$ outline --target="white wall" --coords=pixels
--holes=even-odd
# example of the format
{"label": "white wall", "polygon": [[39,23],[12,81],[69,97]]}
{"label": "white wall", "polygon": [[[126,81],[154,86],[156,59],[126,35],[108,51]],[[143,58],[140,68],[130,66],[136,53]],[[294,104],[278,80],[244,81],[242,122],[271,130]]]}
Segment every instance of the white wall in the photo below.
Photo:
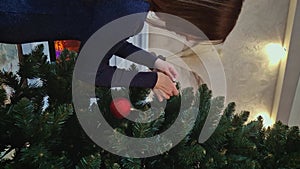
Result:
{"label": "white wall", "polygon": [[[278,76],[279,64],[275,65],[271,65],[268,56],[264,50],[265,46],[270,43],[276,43],[283,44],[287,18],[289,7],[289,0],[245,0],[244,6],[241,14],[236,26],[224,44],[217,47],[222,62],[224,67],[227,81],[227,102],[236,102],[237,106],[237,112],[243,110],[247,110],[251,112],[251,118],[255,118],[256,114],[263,113],[271,114],[275,90]],[[176,45],[170,41],[155,40],[155,37],[150,37],[150,48],[154,48],[159,47],[163,49],[172,49],[176,52]],[[190,60],[187,64],[194,64],[193,67],[198,67],[199,71],[201,66],[200,63]],[[163,53],[167,54],[169,52],[161,50]]]}
{"label": "white wall", "polygon": [[276,116],[276,120],[279,120],[285,124],[289,123],[291,112],[292,112],[293,104],[298,104],[294,100],[297,88],[299,76],[300,76],[300,65],[299,67],[300,59],[299,55],[300,51],[299,45],[300,47],[300,3],[296,0],[290,0],[290,10],[286,32],[285,40],[284,44],[288,52],[287,56],[283,59],[281,64],[279,73],[277,86],[276,91],[276,99],[274,103],[273,113],[272,116]]}
{"label": "white wall", "polygon": [[299,126],[300,128],[300,75],[299,78],[296,93],[295,91],[295,95],[292,108],[289,119],[288,124],[288,125],[293,126]]}

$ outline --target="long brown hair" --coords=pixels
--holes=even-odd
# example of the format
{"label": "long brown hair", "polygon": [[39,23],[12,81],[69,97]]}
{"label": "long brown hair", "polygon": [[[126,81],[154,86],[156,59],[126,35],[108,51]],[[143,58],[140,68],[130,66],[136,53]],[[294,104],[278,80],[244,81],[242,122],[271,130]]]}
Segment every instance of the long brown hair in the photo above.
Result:
{"label": "long brown hair", "polygon": [[[215,41],[219,41],[223,42],[227,37],[232,30],[235,25],[239,15],[241,11],[242,5],[244,0],[148,0],[151,6],[151,10],[155,12],[159,12],[171,14],[182,18],[190,22],[196,26],[207,36],[209,40]],[[175,30],[179,28],[171,22],[166,21],[167,29]]]}

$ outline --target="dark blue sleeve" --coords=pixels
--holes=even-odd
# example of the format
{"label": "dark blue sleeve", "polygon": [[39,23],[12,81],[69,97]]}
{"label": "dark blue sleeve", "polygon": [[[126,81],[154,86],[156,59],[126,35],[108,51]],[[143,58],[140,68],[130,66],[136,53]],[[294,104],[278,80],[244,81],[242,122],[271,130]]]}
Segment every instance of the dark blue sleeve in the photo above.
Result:
{"label": "dark blue sleeve", "polygon": [[106,67],[101,69],[101,71],[98,70],[95,81],[96,86],[109,87],[129,87],[152,88],[156,85],[157,79],[157,73],[155,72],[144,72],[130,71],[113,67],[107,65]]}
{"label": "dark blue sleeve", "polygon": [[157,59],[157,57],[146,51],[126,41],[124,41],[122,45],[120,47],[116,52],[115,55],[119,56],[120,57],[134,62],[148,67],[149,68],[154,68],[154,64]]}
{"label": "dark blue sleeve", "polygon": [[[129,71],[106,65],[100,69],[103,70],[98,71],[97,75],[98,79],[96,77],[96,85],[110,87],[126,87],[126,86],[146,88],[154,88],[157,81],[157,72],[143,72]],[[146,51],[124,40],[118,47],[114,54],[120,57],[134,62],[148,67],[149,68],[154,68],[154,64],[157,59],[157,57]]]}
{"label": "dark blue sleeve", "polygon": [[0,0],[0,43],[11,43],[15,44],[54,40],[86,40],[91,33],[87,31],[92,22],[93,11],[91,7],[84,5],[83,1],[77,0],[69,1],[71,0]]}

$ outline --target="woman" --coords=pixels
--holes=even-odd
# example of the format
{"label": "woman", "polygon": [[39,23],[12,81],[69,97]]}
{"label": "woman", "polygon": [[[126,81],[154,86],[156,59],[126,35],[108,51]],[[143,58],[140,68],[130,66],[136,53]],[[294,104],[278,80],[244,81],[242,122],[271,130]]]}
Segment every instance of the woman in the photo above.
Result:
{"label": "woman", "polygon": [[[155,12],[163,12],[181,17],[191,22],[203,31],[211,41],[223,42],[234,26],[240,12],[243,0],[149,0],[149,3],[145,0],[45,0],[1,0],[0,5],[0,42],[5,43],[22,43],[48,40],[71,39],[80,40],[84,44],[92,34],[106,24],[123,16],[136,13],[147,12],[151,10]],[[95,84],[101,86],[111,86],[112,77],[117,68],[109,66],[109,60],[114,54],[123,58],[139,51],[139,56],[130,60],[151,68],[159,69],[159,72],[141,72],[136,75],[130,83],[131,86],[149,88],[153,88],[159,99],[167,99],[171,96],[179,94],[173,82],[177,78],[178,74],[172,65],[133,45],[124,40],[114,46],[112,50],[106,54],[105,58],[98,70]],[[164,18],[159,18],[165,21],[167,30],[174,31],[185,36],[191,40],[201,40],[201,37],[197,37],[191,30],[181,30],[173,21],[169,21]],[[117,84],[120,86],[129,83],[126,74],[131,73],[124,70],[118,70],[122,72],[123,76],[119,78]],[[132,35],[137,34],[141,29],[146,18],[146,14],[137,25],[137,29]]]}

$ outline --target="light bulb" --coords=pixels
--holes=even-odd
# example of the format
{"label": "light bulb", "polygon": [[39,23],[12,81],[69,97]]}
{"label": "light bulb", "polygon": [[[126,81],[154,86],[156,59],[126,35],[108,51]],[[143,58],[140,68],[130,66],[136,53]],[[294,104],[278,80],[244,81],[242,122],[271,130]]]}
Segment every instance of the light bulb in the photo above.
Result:
{"label": "light bulb", "polygon": [[256,120],[257,118],[257,117],[261,116],[263,119],[263,125],[265,128],[270,127],[275,123],[275,122],[276,121],[271,118],[269,113],[265,112],[262,112],[256,115]]}
{"label": "light bulb", "polygon": [[272,65],[278,64],[283,57],[285,57],[286,53],[286,51],[284,47],[280,44],[272,43],[268,44],[267,44],[265,48],[265,51],[269,57],[270,63]]}

